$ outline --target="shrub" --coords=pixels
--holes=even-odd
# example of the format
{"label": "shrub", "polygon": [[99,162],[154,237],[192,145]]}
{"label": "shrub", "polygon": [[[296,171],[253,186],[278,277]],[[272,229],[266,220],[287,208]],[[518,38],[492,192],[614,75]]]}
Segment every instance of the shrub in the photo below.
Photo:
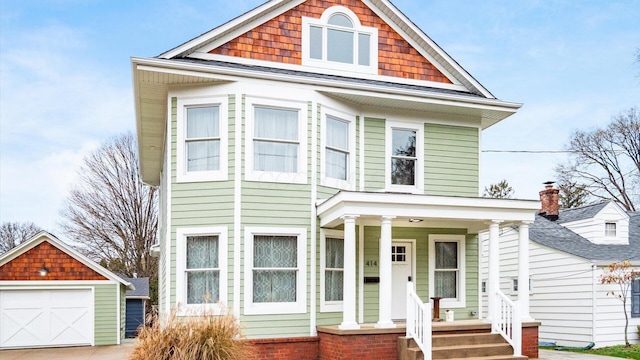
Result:
{"label": "shrub", "polygon": [[143,328],[139,333],[136,345],[131,354],[130,360],[235,360],[246,359],[251,356],[251,349],[248,343],[240,340],[241,336],[240,326],[232,315],[215,315],[204,313],[177,319],[174,312],[167,320],[166,324],[162,326],[160,321],[154,321],[152,326]]}

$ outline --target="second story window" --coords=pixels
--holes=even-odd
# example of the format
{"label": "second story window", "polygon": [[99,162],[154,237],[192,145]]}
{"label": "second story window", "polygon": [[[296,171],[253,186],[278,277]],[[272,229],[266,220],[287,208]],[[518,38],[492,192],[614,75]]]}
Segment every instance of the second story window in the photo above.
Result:
{"label": "second story window", "polygon": [[332,178],[346,181],[348,176],[349,164],[349,124],[346,122],[334,117],[328,116],[326,124],[327,125],[326,148],[326,176]]}
{"label": "second story window", "polygon": [[424,186],[424,167],[423,163],[424,159],[424,151],[423,124],[407,122],[400,122],[387,120],[386,129],[386,159],[385,163],[386,177],[386,191],[398,192],[422,193]]}
{"label": "second story window", "polygon": [[220,170],[220,143],[219,120],[219,106],[207,106],[205,107],[193,107],[187,108],[186,135],[186,168],[187,172]]}
{"label": "second story window", "polygon": [[313,66],[343,70],[373,73],[377,73],[377,28],[361,26],[357,15],[347,8],[340,6],[333,6],[325,11],[320,19],[303,18],[303,64]]}
{"label": "second story window", "polygon": [[298,113],[296,110],[259,107],[255,107],[254,122],[254,170],[259,171],[294,173],[298,172],[298,154],[299,150],[298,127]]}
{"label": "second story window", "polygon": [[415,181],[417,157],[416,146],[416,131],[405,129],[393,129],[392,134],[391,175],[391,185],[406,185],[415,186]]}
{"label": "second story window", "polygon": [[176,182],[194,182],[227,180],[228,137],[227,106],[227,99],[223,97],[193,97],[191,93],[186,93],[178,97],[176,103]]}
{"label": "second story window", "polygon": [[245,179],[251,181],[291,183],[305,184],[308,180],[307,167],[307,122],[304,116],[309,114],[305,111],[307,104],[303,102],[287,101],[254,97],[247,97],[246,104],[245,151]]}

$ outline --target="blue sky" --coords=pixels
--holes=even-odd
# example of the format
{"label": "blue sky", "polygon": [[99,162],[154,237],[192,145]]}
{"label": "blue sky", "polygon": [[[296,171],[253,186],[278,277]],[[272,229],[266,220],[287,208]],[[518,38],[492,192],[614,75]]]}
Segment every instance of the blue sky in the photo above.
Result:
{"label": "blue sky", "polygon": [[[6,0],[0,3],[0,221],[30,221],[58,235],[59,213],[84,157],[109,138],[134,129],[134,120],[130,57],[152,57],[183,43],[261,4],[261,0],[191,0],[187,1],[167,0]],[[634,62],[634,54],[640,46],[640,0],[614,1],[519,1],[393,0],[394,4],[499,99],[525,103],[519,112],[485,131],[482,142],[482,150],[562,150],[572,131],[605,126],[614,114],[640,103],[640,64]],[[505,179],[514,187],[517,198],[537,199],[542,182],[553,179],[553,168],[566,157],[562,154],[538,153],[483,153],[481,159],[481,187]]]}

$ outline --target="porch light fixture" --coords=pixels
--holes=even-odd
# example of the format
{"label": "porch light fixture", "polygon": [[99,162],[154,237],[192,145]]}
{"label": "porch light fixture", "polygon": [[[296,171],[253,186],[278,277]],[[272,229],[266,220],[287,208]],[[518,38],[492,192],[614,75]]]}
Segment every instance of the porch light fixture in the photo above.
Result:
{"label": "porch light fixture", "polygon": [[49,272],[49,270],[45,265],[44,261],[43,264],[42,268],[38,270],[38,272],[40,275],[41,276],[46,276]]}
{"label": "porch light fixture", "polygon": [[413,218],[409,219],[409,222],[412,223],[418,223],[423,221],[423,219]]}

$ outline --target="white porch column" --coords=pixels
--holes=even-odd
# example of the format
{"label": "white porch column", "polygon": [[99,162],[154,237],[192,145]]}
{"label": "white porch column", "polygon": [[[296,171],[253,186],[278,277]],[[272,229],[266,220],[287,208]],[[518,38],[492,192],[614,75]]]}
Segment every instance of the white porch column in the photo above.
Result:
{"label": "white porch column", "polygon": [[488,315],[487,319],[492,319],[496,316],[494,315],[496,302],[496,292],[499,288],[500,279],[499,270],[499,224],[503,221],[499,220],[493,220],[489,227],[489,247],[488,270]]}
{"label": "white porch column", "polygon": [[393,216],[381,216],[381,230],[379,254],[379,274],[380,278],[379,289],[379,319],[375,326],[377,328],[395,328],[396,326],[391,319],[392,297],[392,222]]}
{"label": "white porch column", "polygon": [[528,321],[532,320],[529,311],[529,298],[530,294],[529,283],[529,228],[530,222],[525,221],[520,224],[519,231],[519,257],[518,288],[518,300],[520,301],[521,313],[523,321]]}
{"label": "white porch column", "polygon": [[344,268],[343,272],[344,276],[343,283],[343,322],[339,325],[339,329],[343,330],[350,329],[359,329],[360,327],[356,320],[356,241],[355,222],[358,215],[346,215],[342,217],[344,221]]}

